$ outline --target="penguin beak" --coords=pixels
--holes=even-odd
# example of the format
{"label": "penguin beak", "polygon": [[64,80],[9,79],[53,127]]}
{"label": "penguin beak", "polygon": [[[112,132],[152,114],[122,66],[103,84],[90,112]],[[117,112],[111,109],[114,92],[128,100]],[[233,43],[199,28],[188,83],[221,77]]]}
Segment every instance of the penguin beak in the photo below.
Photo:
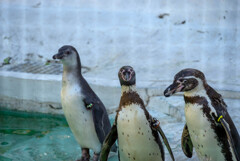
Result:
{"label": "penguin beak", "polygon": [[164,92],[164,96],[167,97],[169,97],[175,93],[180,92],[184,89],[185,86],[181,83],[173,82],[175,83],[171,84],[169,87],[168,86]]}
{"label": "penguin beak", "polygon": [[129,72],[128,72],[124,73],[124,75],[122,77],[124,81],[130,81],[132,76],[131,77],[131,73]]}
{"label": "penguin beak", "polygon": [[53,55],[53,59],[62,59],[64,57],[64,53],[62,52],[60,53],[56,53],[58,54]]}

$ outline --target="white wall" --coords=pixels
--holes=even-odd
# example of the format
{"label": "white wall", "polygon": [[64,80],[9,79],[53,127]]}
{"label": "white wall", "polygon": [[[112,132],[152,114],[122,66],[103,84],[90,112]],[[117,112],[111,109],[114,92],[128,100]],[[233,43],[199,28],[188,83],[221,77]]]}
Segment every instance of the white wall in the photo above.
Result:
{"label": "white wall", "polygon": [[[95,0],[70,0],[66,1],[62,0],[10,0],[0,0],[0,61],[9,56],[13,57],[13,63],[20,63],[30,59],[33,61],[45,61],[50,58],[57,52],[58,48],[65,44],[70,44],[76,47],[80,54],[82,60],[82,64],[92,68],[91,72],[85,76],[112,79],[117,79],[117,72],[120,67],[128,64],[133,66],[137,72],[137,80],[146,81],[153,81],[153,86],[157,86],[154,82],[171,81],[174,74],[183,68],[192,67],[202,70],[206,75],[211,84],[227,90],[236,90],[240,91],[240,53],[240,0],[204,0],[200,1],[188,0],[137,0],[127,1],[119,0],[115,1],[109,0],[103,0],[99,1]],[[157,16],[167,13],[168,15],[161,19]]]}

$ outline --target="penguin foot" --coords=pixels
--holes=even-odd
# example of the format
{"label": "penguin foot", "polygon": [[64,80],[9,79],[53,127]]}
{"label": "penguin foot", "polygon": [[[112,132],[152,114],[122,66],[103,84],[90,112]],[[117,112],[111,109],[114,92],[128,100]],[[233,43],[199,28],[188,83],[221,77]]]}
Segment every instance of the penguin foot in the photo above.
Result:
{"label": "penguin foot", "polygon": [[93,161],[98,161],[99,159],[99,154],[95,153],[94,152]]}
{"label": "penguin foot", "polygon": [[82,156],[79,160],[76,161],[90,161],[90,155],[86,156]]}
{"label": "penguin foot", "polygon": [[90,161],[89,149],[85,148],[82,148],[82,155],[80,159],[76,161]]}

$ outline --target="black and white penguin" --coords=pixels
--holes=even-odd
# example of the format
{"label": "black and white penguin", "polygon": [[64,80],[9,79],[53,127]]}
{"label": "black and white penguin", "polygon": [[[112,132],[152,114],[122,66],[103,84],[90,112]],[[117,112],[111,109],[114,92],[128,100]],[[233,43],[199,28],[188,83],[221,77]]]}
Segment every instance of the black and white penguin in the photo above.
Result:
{"label": "black and white penguin", "polygon": [[[63,109],[65,116],[70,128],[74,135],[82,150],[82,156],[80,161],[87,161],[90,159],[89,150],[90,149],[94,150],[94,155],[93,160],[97,161],[101,150],[102,144],[105,138],[111,129],[111,125],[105,108],[101,101],[88,84],[84,78],[81,73],[81,67],[80,58],[77,51],[74,47],[66,45],[60,48],[57,54],[53,56],[53,59],[60,59],[63,64],[63,75],[62,79],[61,100]],[[116,147],[114,144],[113,151],[116,151]]]}
{"label": "black and white penguin", "polygon": [[163,161],[165,157],[164,154],[164,149],[161,142],[158,132],[152,128],[152,118],[146,109],[142,100],[136,90],[135,82],[136,82],[135,72],[132,67],[128,66],[123,66],[119,71],[118,76],[120,81],[121,87],[121,98],[119,108],[118,108],[114,124],[111,131],[104,142],[100,158],[101,161],[106,161],[110,149],[112,144],[118,139],[119,149],[119,160],[124,161]]}
{"label": "black and white penguin", "polygon": [[164,95],[168,97],[175,93],[180,92],[184,92],[186,124],[183,131],[182,136],[182,149],[186,156],[190,158],[192,157],[193,147],[195,148],[198,158],[203,161],[239,161],[240,155],[240,138],[237,130],[230,116],[227,111],[227,107],[221,95],[208,85],[204,75],[201,71],[194,69],[184,69],[175,75],[173,83],[164,91]]}

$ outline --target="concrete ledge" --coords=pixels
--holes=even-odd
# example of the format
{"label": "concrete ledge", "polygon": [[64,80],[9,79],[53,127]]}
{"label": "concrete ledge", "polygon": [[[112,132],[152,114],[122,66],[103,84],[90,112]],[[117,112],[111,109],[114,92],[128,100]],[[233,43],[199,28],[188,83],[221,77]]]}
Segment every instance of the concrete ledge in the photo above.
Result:
{"label": "concrete ledge", "polygon": [[38,102],[30,100],[13,98],[14,97],[9,97],[0,95],[0,107],[3,107],[8,110],[19,111],[32,112],[37,113],[52,114],[56,115],[54,114],[62,115],[63,113],[62,108],[60,103],[48,102]]}
{"label": "concrete ledge", "polygon": [[[61,107],[60,90],[61,92],[61,81],[62,77],[61,75],[43,74],[36,74],[15,72],[5,71],[0,71],[0,107],[4,107],[11,110],[17,110],[21,111],[34,112],[56,114],[63,114]],[[166,88],[166,84],[171,83],[161,82],[155,83],[148,81],[144,82],[137,82],[138,91],[140,95],[144,101],[148,109],[161,112],[177,118],[178,121],[183,120],[183,112],[182,107],[184,102],[181,96],[179,95],[166,99],[162,94],[164,89]],[[107,109],[108,113],[114,113],[117,108],[119,104],[121,91],[120,86],[118,80],[113,80],[111,81],[103,79],[86,78],[90,85],[103,102]],[[217,92],[222,94],[225,98],[229,98],[240,99],[240,92],[236,91],[231,91],[221,90]],[[157,85],[159,87],[153,87]]]}
{"label": "concrete ledge", "polygon": [[[0,106],[10,109],[18,110],[22,111],[35,112],[57,114],[62,114],[60,93],[61,91],[61,82],[62,76],[60,75],[35,74],[14,72],[0,71]],[[90,85],[101,99],[110,113],[114,111],[117,107],[120,99],[120,88],[107,86],[96,85],[90,83]]]}

